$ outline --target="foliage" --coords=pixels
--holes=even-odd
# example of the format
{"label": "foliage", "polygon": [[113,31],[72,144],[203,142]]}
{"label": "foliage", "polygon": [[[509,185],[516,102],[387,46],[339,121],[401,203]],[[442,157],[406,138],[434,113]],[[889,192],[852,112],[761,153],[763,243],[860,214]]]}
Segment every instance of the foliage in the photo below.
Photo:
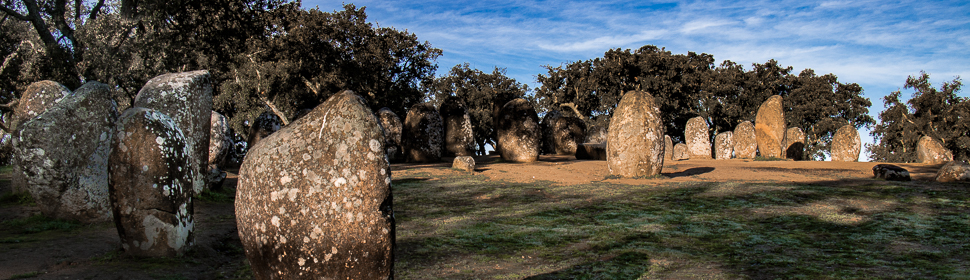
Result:
{"label": "foliage", "polygon": [[930,75],[922,71],[919,76],[909,76],[903,88],[914,90],[911,99],[904,103],[900,98],[902,92],[896,91],[884,97],[885,109],[879,116],[880,120],[871,133],[876,143],[866,147],[873,161],[892,162],[917,162],[916,152],[919,139],[925,135],[941,141],[944,147],[952,151],[956,160],[970,160],[970,137],[967,133],[970,129],[970,99],[957,96],[963,85],[959,77],[942,84],[939,89],[933,88],[929,80]]}
{"label": "foliage", "polygon": [[28,205],[26,206],[34,205],[34,201],[32,196],[28,192],[24,191],[25,192],[12,192],[3,194],[0,198],[0,205]]}
{"label": "foliage", "polygon": [[475,141],[478,145],[480,155],[485,153],[485,143],[491,143],[493,147],[497,138],[493,120],[498,111],[508,102],[517,98],[527,98],[528,87],[506,76],[505,69],[495,68],[490,75],[477,69],[471,69],[468,63],[453,66],[448,75],[436,78],[432,83],[426,85],[437,104],[441,104],[448,96],[455,96],[465,103],[472,122],[475,137]]}

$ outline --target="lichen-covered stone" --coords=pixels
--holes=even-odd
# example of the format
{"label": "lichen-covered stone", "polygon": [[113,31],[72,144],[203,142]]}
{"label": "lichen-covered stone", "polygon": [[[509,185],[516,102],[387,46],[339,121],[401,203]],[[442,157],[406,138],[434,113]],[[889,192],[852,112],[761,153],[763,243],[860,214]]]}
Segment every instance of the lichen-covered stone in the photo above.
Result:
{"label": "lichen-covered stone", "polygon": [[[48,80],[31,83],[22,93],[17,106],[14,108],[11,122],[6,124],[12,131],[12,137],[16,137],[17,131],[20,124],[39,115],[72,93],[68,88],[56,82]],[[15,153],[12,158],[13,169],[11,175],[11,179],[12,189],[16,192],[27,191],[27,179],[20,168],[19,159]]]}
{"label": "lichen-covered stone", "polygon": [[13,142],[18,168],[26,182],[27,189],[43,213],[50,217],[93,223],[111,221],[111,211],[108,195],[108,159],[114,124],[118,117],[115,103],[112,99],[108,85],[95,82],[89,82],[39,115],[22,123]]}
{"label": "lichen-covered stone", "polygon": [[741,159],[754,159],[757,155],[758,144],[754,126],[750,121],[744,121],[736,126],[733,132],[732,140],[733,140],[735,144],[734,149],[735,157]]}
{"label": "lichen-covered stone", "polygon": [[784,152],[783,147],[786,127],[784,113],[782,105],[784,101],[780,95],[771,95],[759,108],[756,116],[755,129],[759,154],[763,157],[768,158],[784,158]]}
{"label": "lichen-covered stone", "polygon": [[403,155],[404,155],[402,143],[402,133],[403,125],[398,115],[394,113],[391,109],[385,107],[378,110],[377,114],[376,114],[385,135],[385,145],[388,157],[391,162],[398,162],[404,160]]}
{"label": "lichen-covered stone", "polygon": [[879,178],[887,180],[896,181],[910,181],[911,179],[910,173],[904,168],[895,165],[887,164],[877,164],[872,168],[874,176],[874,178]]}
{"label": "lichen-covered stone", "polygon": [[949,162],[939,169],[936,178],[936,182],[970,182],[970,164],[963,161],[952,161]]}
{"label": "lichen-covered stone", "polygon": [[606,153],[606,143],[583,143],[578,146],[575,156],[579,160],[607,160]]}
{"label": "lichen-covered stone", "polygon": [[658,104],[653,96],[643,91],[633,90],[623,95],[615,110],[608,129],[607,156],[608,166],[611,174],[626,177],[652,176],[660,174],[663,164],[664,128]]}
{"label": "lichen-covered stone", "polygon": [[800,128],[796,127],[792,127],[786,130],[785,143],[783,146],[785,150],[785,154],[787,159],[799,160],[804,160],[805,142],[806,135]]}
{"label": "lichen-covered stone", "polygon": [[861,150],[861,139],[857,130],[851,125],[846,125],[839,128],[833,136],[831,144],[831,149],[830,153],[832,161],[847,162],[853,162],[858,161]]}
{"label": "lichen-covered stone", "polygon": [[208,170],[208,158],[211,114],[212,108],[212,86],[209,72],[205,70],[197,71],[166,74],[155,77],[148,81],[142,88],[134,100],[133,107],[139,107],[152,109],[167,115],[175,121],[186,137],[187,144],[190,150],[190,164],[186,167],[193,170],[192,176],[198,176],[192,179],[193,184],[192,189],[195,193],[200,193],[206,186],[208,181],[203,178]]}
{"label": "lichen-covered stone", "polygon": [[124,251],[130,256],[171,257],[181,255],[194,241],[193,179],[195,171],[190,168],[192,151],[185,136],[176,121],[165,114],[152,109],[134,107],[125,111],[119,119],[111,144],[112,150],[109,158],[110,198],[114,219]]}
{"label": "lichen-covered stone", "polygon": [[595,125],[591,125],[587,130],[585,139],[583,143],[606,143],[607,139],[608,126]]}
{"label": "lichen-covered stone", "polygon": [[579,144],[583,143],[586,137],[586,124],[579,118],[563,115],[560,111],[554,110],[549,112],[542,118],[541,127],[543,139],[542,144],[544,153],[562,155],[574,155]]}
{"label": "lichen-covered stone", "polygon": [[672,157],[673,160],[677,161],[690,159],[687,149],[687,148],[686,144],[682,143],[678,143],[674,145]]}
{"label": "lichen-covered stone", "polygon": [[733,132],[721,132],[715,136],[715,159],[722,160],[731,159],[732,157],[734,146],[733,136]]}
{"label": "lichen-covered stone", "polygon": [[929,136],[922,136],[918,142],[917,147],[917,160],[922,163],[931,164],[939,164],[951,161],[953,161],[953,155],[951,151],[947,149],[937,140]]}
{"label": "lichen-covered stone", "polygon": [[249,136],[247,140],[247,147],[253,147],[261,140],[281,129],[283,126],[282,120],[278,116],[271,112],[266,111],[260,114],[253,122],[249,129]]}
{"label": "lichen-covered stone", "polygon": [[444,143],[444,132],[443,121],[439,113],[431,103],[423,103],[412,106],[408,112],[404,122],[402,134],[402,141],[404,145],[406,160],[410,162],[422,162],[424,163],[440,161]]}
{"label": "lichen-covered stone", "polygon": [[508,102],[501,109],[496,123],[497,139],[500,154],[503,160],[513,162],[533,162],[538,160],[538,156],[540,151],[541,133],[538,116],[531,103],[524,99],[519,98]]}
{"label": "lichen-covered stone", "polygon": [[474,171],[476,163],[474,159],[470,156],[458,156],[453,160],[453,164],[452,168],[468,172]]}
{"label": "lichen-covered stone", "polygon": [[664,162],[668,162],[673,160],[673,157],[674,147],[672,139],[669,135],[665,135],[664,138]]}
{"label": "lichen-covered stone", "polygon": [[470,156],[474,154],[475,150],[475,142],[473,129],[470,116],[466,107],[460,99],[454,96],[448,96],[442,103],[439,110],[444,126],[444,138],[445,148],[443,151],[445,156]]}
{"label": "lichen-covered stone", "polygon": [[251,149],[240,169],[235,209],[240,238],[256,279],[387,279],[393,275],[395,230],[393,217],[391,187],[391,172],[385,153],[385,140],[377,119],[359,96],[348,90],[333,96],[307,115],[261,141]]}
{"label": "lichen-covered stone", "polygon": [[210,133],[208,155],[208,165],[220,165],[224,159],[228,154],[232,145],[229,126],[226,118],[221,114],[211,110],[210,121]]}
{"label": "lichen-covered stone", "polygon": [[685,140],[688,150],[689,155],[691,159],[712,159],[712,147],[709,134],[709,127],[705,119],[700,116],[689,119],[685,126]]}

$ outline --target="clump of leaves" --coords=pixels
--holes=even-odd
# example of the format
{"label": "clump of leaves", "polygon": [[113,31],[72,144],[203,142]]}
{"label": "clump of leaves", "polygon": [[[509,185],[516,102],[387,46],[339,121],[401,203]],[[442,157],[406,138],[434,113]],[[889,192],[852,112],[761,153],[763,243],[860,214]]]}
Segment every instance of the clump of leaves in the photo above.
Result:
{"label": "clump of leaves", "polygon": [[27,192],[17,192],[13,193],[7,193],[0,197],[0,205],[19,205],[30,206],[34,205],[34,201],[31,195]]}

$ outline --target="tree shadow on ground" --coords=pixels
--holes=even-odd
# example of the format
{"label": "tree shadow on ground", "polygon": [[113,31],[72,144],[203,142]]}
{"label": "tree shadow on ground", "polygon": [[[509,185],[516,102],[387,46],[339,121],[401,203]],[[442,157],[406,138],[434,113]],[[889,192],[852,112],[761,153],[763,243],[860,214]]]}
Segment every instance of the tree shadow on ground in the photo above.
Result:
{"label": "tree shadow on ground", "polygon": [[672,178],[691,176],[708,173],[713,171],[716,169],[712,167],[698,167],[694,168],[687,169],[683,171],[672,173],[662,173],[662,175]]}

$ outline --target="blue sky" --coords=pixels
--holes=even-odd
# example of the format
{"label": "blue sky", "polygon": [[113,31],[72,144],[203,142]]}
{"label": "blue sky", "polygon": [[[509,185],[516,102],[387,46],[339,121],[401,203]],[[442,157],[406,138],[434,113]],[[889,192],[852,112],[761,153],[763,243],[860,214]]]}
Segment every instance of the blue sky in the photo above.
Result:
{"label": "blue sky", "polygon": [[[635,49],[645,45],[655,45],[676,53],[696,52],[712,54],[717,62],[730,60],[746,66],[774,59],[783,65],[794,67],[795,74],[806,68],[814,69],[817,74],[834,73],[842,83],[859,83],[872,103],[869,113],[875,117],[883,110],[882,97],[893,91],[901,90],[907,76],[926,71],[936,87],[957,77],[970,78],[970,1],[742,1],[611,1],[605,2],[525,0],[519,1],[423,1],[367,0],[355,2],[307,0],[302,3],[305,8],[317,7],[324,11],[342,10],[343,2],[365,7],[369,22],[411,32],[444,52],[438,60],[439,74],[445,74],[453,66],[467,61],[474,68],[489,72],[495,67],[506,68],[509,76],[532,87],[536,87],[535,76],[546,71],[541,67],[600,57],[611,48]],[[863,142],[872,143],[868,130],[863,130]],[[967,97],[970,90],[962,90],[959,95]]]}

